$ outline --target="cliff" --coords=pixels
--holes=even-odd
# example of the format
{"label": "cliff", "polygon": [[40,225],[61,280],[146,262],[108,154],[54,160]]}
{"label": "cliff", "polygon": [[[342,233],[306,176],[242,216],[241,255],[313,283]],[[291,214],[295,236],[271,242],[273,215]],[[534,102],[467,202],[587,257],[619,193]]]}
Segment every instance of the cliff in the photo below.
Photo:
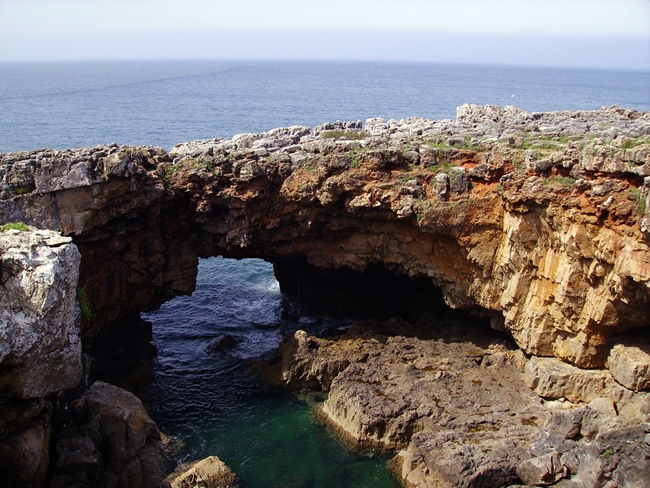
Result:
{"label": "cliff", "polygon": [[457,121],[367,121],[363,130],[360,123],[325,124],[316,128],[290,127],[261,134],[179,144],[168,154],[161,149],[108,146],[67,151],[42,151],[1,155],[0,165],[2,221],[22,221],[62,231],[73,238],[82,253],[81,284],[90,299],[94,322],[82,324],[87,344],[102,331],[102,326],[156,306],[174,294],[192,292],[198,255],[260,256],[277,264],[278,276],[296,276],[299,258],[315,269],[346,269],[360,272],[373,264],[412,278],[426,278],[441,290],[447,304],[491,318],[494,327],[508,330],[526,353],[560,358],[582,367],[602,366],[617,333],[648,327],[646,311],[650,299],[648,229],[650,222],[650,115],[617,108],[591,112],[530,114],[514,108],[464,106],[459,108]]}
{"label": "cliff", "polygon": [[[648,390],[647,338],[650,286],[650,114],[614,107],[588,112],[529,113],[514,108],[459,106],[456,120],[424,120],[340,122],[318,126],[280,128],[264,133],[180,144],[167,153],[161,148],[105,146],[64,151],[42,150],[0,155],[0,222],[22,222],[60,232],[71,239],[80,251],[79,288],[87,295],[90,314],[82,318],[79,332],[84,349],[96,357],[111,351],[111,342],[128,334],[141,311],[154,309],[174,295],[192,293],[199,256],[261,257],[273,263],[283,291],[295,295],[304,309],[366,315],[374,310],[415,321],[440,309],[440,297],[450,306],[489,320],[492,328],[509,334],[528,358],[527,384],[541,396],[566,398],[571,392],[553,390],[574,371],[558,379],[548,359],[575,369],[592,368],[627,391],[597,393],[623,405],[632,404],[629,392]],[[573,398],[588,402],[585,390]]]}

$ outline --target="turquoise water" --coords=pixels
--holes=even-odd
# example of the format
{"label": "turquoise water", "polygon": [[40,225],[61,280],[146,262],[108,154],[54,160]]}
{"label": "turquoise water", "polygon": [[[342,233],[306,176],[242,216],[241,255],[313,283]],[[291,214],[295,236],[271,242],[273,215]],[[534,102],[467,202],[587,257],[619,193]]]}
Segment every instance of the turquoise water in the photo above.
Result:
{"label": "turquoise water", "polygon": [[266,396],[264,403],[251,410],[251,415],[235,419],[222,429],[217,429],[207,447],[219,452],[220,456],[239,474],[246,487],[310,487],[314,488],[345,487],[397,487],[385,468],[386,457],[371,451],[356,454],[345,449],[326,427],[315,422],[311,416],[309,403],[288,395]]}
{"label": "turquoise water", "polygon": [[[386,454],[369,451],[357,453],[350,452],[327,428],[313,419],[310,413],[312,405],[309,400],[270,386],[251,372],[248,365],[251,360],[272,357],[285,333],[301,328],[317,334],[324,329],[348,325],[343,321],[326,318],[302,317],[295,313],[291,304],[283,299],[269,263],[254,259],[239,261],[219,258],[200,261],[196,292],[190,297],[179,297],[163,305],[160,310],[142,316],[153,323],[154,339],[158,352],[154,367],[152,384],[144,399],[148,410],[163,432],[182,443],[183,447],[169,458],[169,469],[180,463],[217,455],[240,476],[243,486],[248,488],[289,487],[368,487],[387,488],[397,486],[385,468]],[[233,349],[208,352],[209,341],[224,334],[232,335],[238,343]]]}

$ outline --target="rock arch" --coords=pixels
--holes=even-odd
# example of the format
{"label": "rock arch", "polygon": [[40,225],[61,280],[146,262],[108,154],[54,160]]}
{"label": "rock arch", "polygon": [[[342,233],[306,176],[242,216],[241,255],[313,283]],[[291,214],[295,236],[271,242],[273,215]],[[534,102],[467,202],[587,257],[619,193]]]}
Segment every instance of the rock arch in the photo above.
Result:
{"label": "rock arch", "polygon": [[[73,237],[82,255],[80,282],[90,300],[94,318],[82,322],[82,336],[87,345],[118,320],[155,307],[173,295],[192,292],[199,256],[260,257],[280,264],[300,259],[317,269],[347,269],[362,273],[368,266],[378,266],[408,277],[431,280],[448,304],[490,317],[494,327],[509,330],[525,353],[557,357],[583,367],[603,365],[613,334],[648,325],[645,311],[650,300],[650,253],[648,247],[648,181],[641,178],[650,173],[647,141],[641,138],[631,150],[619,140],[588,139],[581,145],[566,140],[592,130],[600,120],[615,120],[632,135],[650,133],[647,117],[616,109],[574,114],[529,114],[518,110],[462,106],[456,123],[411,119],[400,122],[369,121],[363,131],[356,124],[274,129],[270,133],[181,144],[168,153],[159,148],[105,146],[67,151],[39,151],[3,155],[2,220],[18,220],[57,230]],[[513,126],[529,138],[538,137],[538,150],[532,151],[511,135]],[[445,134],[474,134],[475,148],[462,148],[458,137],[445,139]],[[536,132],[543,123],[555,129],[540,135]]]}

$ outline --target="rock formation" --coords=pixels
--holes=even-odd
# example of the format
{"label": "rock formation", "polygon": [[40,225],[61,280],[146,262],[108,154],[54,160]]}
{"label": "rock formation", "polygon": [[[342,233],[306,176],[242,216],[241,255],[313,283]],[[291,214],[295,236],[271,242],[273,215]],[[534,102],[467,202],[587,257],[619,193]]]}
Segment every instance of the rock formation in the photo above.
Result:
{"label": "rock formation", "polygon": [[198,486],[205,488],[235,488],[237,485],[237,477],[231,469],[216,456],[210,456],[207,458],[187,466],[183,466],[171,475],[165,479],[163,486],[171,488],[192,488]]}
{"label": "rock formation", "polygon": [[37,230],[16,226],[0,233],[0,486],[31,487],[54,487],[92,487],[97,486],[158,487],[164,476],[162,443],[157,429],[136,397],[122,389],[97,381],[85,392],[85,378],[79,325],[80,315],[78,283],[80,255],[71,238],[49,230]]}
{"label": "rock formation", "polygon": [[[193,291],[198,256],[261,257],[273,262],[283,291],[296,295],[304,307],[334,304],[363,316],[380,299],[387,315],[396,313],[413,321],[439,306],[440,295],[448,305],[490,320],[492,328],[509,333],[525,354],[534,356],[526,370],[528,385],[541,395],[571,395],[578,368],[602,368],[578,390],[594,392],[593,400],[610,399],[615,410],[630,403],[630,392],[648,390],[647,312],[650,298],[650,114],[614,107],[588,112],[529,113],[513,108],[460,106],[456,121],[415,119],[324,124],[314,128],[298,127],[280,128],[264,133],[180,144],[167,153],[161,148],[104,146],[66,151],[43,150],[0,155],[0,222],[23,222],[70,236],[80,252],[79,287],[88,298],[88,313],[81,319],[80,336],[85,351],[96,357],[112,337],[126,335],[141,311],[154,309],[168,298]],[[350,283],[343,293],[320,293],[324,281]],[[559,466],[553,456],[530,465],[530,470]],[[565,379],[573,387],[558,388]],[[406,304],[396,297],[412,296]],[[420,283],[410,289],[409,279]]]}
{"label": "rock formation", "polygon": [[76,294],[80,255],[70,238],[48,230],[28,231],[9,229],[0,234],[0,477],[7,486],[42,486],[48,473],[52,427],[52,405],[45,397],[77,385],[81,379],[81,343],[79,337],[79,310]]}
{"label": "rock formation", "polygon": [[[331,338],[309,337],[303,330],[286,336],[270,373],[280,383],[299,390],[327,392],[327,399],[316,407],[316,414],[353,446],[397,450],[389,465],[406,487],[507,486],[521,482],[528,486],[603,486],[609,481],[621,486],[646,486],[650,481],[650,398],[648,393],[635,393],[616,383],[607,371],[582,370],[552,358],[526,358],[507,337],[481,328],[480,321],[467,322],[467,318],[450,313],[410,325],[397,318],[384,323],[362,322],[343,335]],[[522,388],[520,368],[525,370],[525,380],[532,388]]]}
{"label": "rock formation", "polygon": [[159,487],[165,475],[163,460],[163,446],[160,433],[137,397],[131,393],[101,381],[96,381],[81,398],[77,399],[60,416],[66,427],[56,434],[55,444],[56,455],[51,470],[51,488],[103,486],[108,487]]}

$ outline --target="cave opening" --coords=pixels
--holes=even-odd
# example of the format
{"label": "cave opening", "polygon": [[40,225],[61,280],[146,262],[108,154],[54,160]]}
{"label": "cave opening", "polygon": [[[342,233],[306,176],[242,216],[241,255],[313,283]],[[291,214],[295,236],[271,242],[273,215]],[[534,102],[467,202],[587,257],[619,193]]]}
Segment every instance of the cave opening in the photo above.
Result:
{"label": "cave opening", "polygon": [[323,269],[309,265],[305,259],[298,258],[274,261],[274,272],[279,282],[281,291],[295,300],[302,313],[309,315],[326,315],[348,317],[356,319],[373,319],[384,321],[394,317],[399,317],[410,323],[416,322],[426,315],[438,315],[449,308],[444,301],[441,290],[435,286],[430,278],[424,277],[413,278],[392,271],[379,264],[371,263],[361,272],[345,268],[337,269]]}
{"label": "cave opening", "polygon": [[141,395],[147,410],[163,432],[171,438],[174,447],[168,461],[170,470],[180,463],[217,455],[239,475],[243,486],[346,486],[363,481],[365,486],[396,487],[395,481],[386,469],[386,454],[371,451],[351,452],[325,427],[311,418],[312,398],[302,397],[270,384],[250,367],[273,357],[282,338],[288,333],[301,328],[316,336],[347,327],[351,322],[344,317],[305,315],[299,310],[296,300],[281,291],[271,264],[260,259],[230,259],[216,257],[200,260],[196,289],[192,295],[178,297],[162,305],[159,310],[141,315],[143,319],[153,324],[153,343],[157,350],[151,369],[151,382]]}
{"label": "cave opening", "polygon": [[361,272],[345,269],[322,269],[311,266],[302,258],[263,259],[213,257],[199,260],[195,291],[191,295],[179,296],[165,303],[156,311],[144,313],[112,333],[116,343],[106,348],[97,362],[104,365],[103,375],[112,374],[111,382],[136,392],[161,430],[172,439],[168,471],[183,463],[216,454],[241,477],[245,486],[292,485],[317,486],[329,483],[344,487],[361,476],[372,480],[369,485],[380,487],[397,487],[386,467],[387,453],[367,451],[351,452],[325,427],[311,417],[314,397],[301,397],[270,384],[250,367],[260,361],[273,360],[282,337],[301,329],[314,336],[330,336],[342,333],[359,320],[365,320],[381,334],[422,335],[422,328],[402,329],[400,324],[423,323],[440,338],[440,329],[452,331],[457,323],[489,329],[489,322],[449,308],[444,302],[441,292],[428,277],[412,278],[392,271],[378,264],[370,264]]}

